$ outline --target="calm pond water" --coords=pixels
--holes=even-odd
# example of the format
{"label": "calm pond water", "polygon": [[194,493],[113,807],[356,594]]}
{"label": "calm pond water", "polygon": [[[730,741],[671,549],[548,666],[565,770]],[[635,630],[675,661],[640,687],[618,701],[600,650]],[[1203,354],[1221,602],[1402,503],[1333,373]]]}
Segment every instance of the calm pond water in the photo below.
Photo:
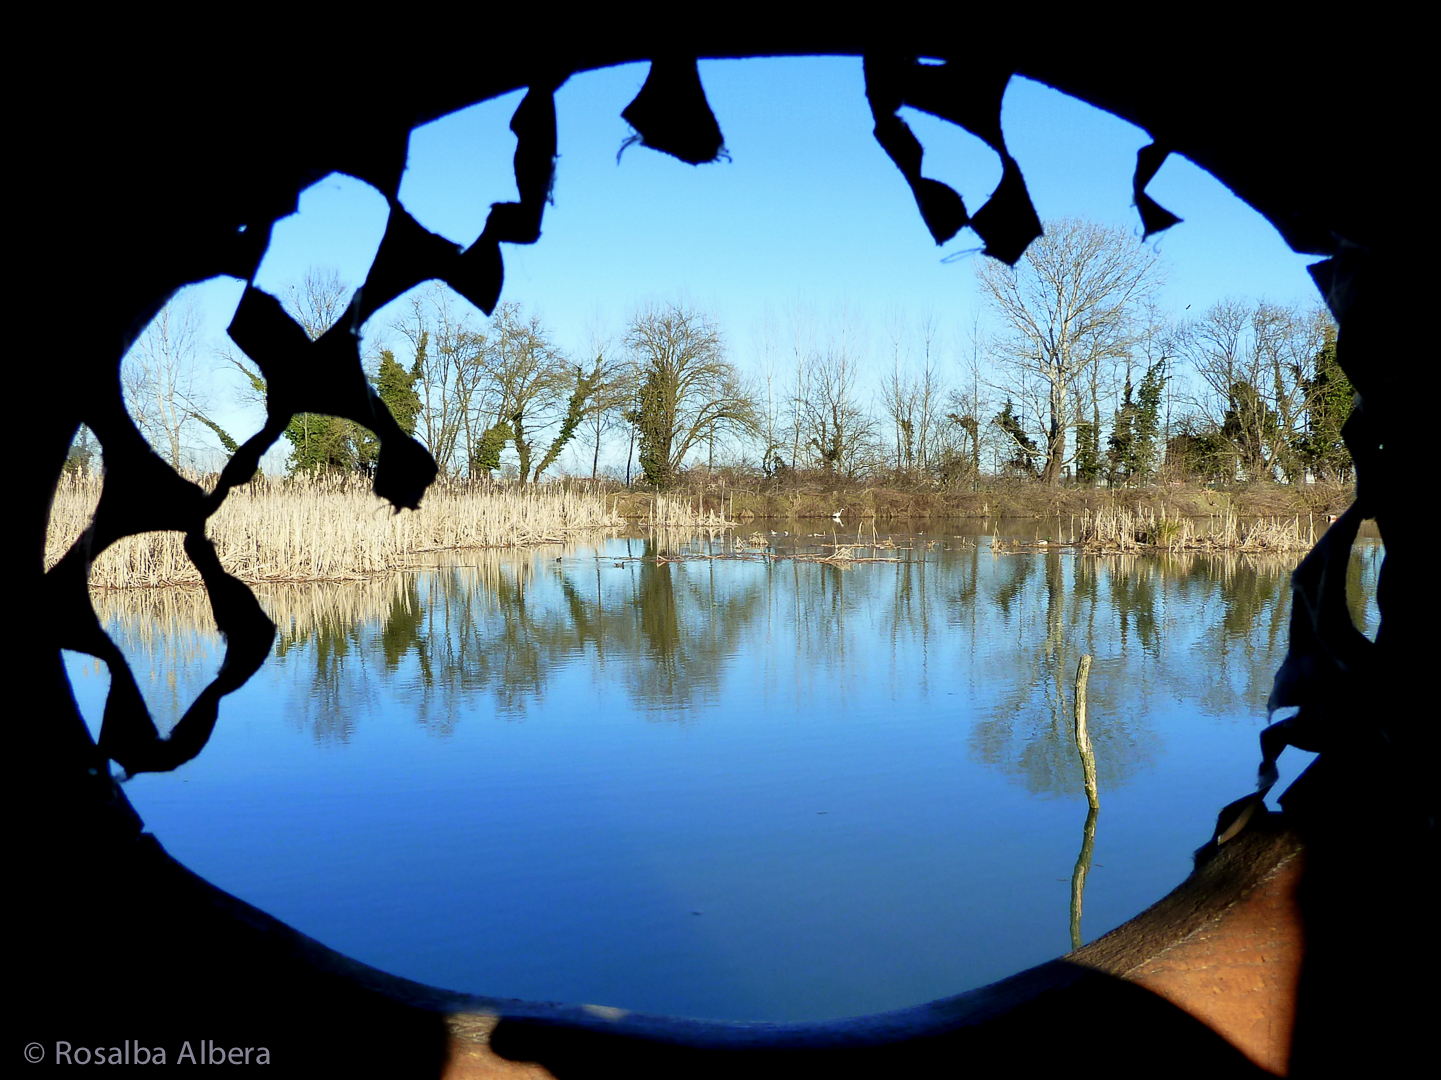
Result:
{"label": "calm pond water", "polygon": [[[1288,563],[1229,558],[1090,557],[1061,550],[1001,554],[971,525],[935,524],[849,566],[735,554],[729,539],[619,538],[519,552],[465,552],[447,566],[354,585],[268,588],[260,597],[282,628],[273,661],[225,703],[211,745],[176,773],[130,779],[127,794],[170,852],[210,880],[355,958],[425,983],[498,996],[586,1002],[695,1017],[778,1021],[827,1018],[906,1006],[980,985],[1070,950],[1070,886],[1087,814],[1069,713],[1078,655],[1094,654],[1088,699],[1102,798],[1081,926],[1091,941],[1177,885],[1222,806],[1251,788],[1269,683],[1285,649]],[[199,595],[174,590],[98,597],[102,617],[126,653],[162,727],[173,723],[219,663],[220,645]],[[1374,634],[1379,544],[1354,552],[1351,581],[1358,623]],[[96,731],[109,678],[92,660],[67,657],[81,708]],[[759,525],[776,552],[825,554],[831,535],[796,537]],[[1060,529],[1026,521],[1013,535],[1059,535]],[[1286,781],[1305,763],[1282,758]]]}

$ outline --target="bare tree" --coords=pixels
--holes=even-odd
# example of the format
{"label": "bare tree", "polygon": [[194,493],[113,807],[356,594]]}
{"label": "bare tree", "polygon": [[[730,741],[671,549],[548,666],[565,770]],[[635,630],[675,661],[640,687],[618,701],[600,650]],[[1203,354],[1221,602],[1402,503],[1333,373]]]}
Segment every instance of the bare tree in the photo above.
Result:
{"label": "bare tree", "polygon": [[958,480],[968,479],[974,487],[979,482],[983,443],[993,428],[983,418],[990,413],[991,404],[981,375],[983,346],[978,313],[969,331],[960,385],[950,391],[946,397],[945,437],[941,444],[938,465],[942,485],[947,486]]}
{"label": "bare tree", "polygon": [[1205,315],[1181,328],[1173,346],[1200,378],[1201,393],[1192,404],[1223,443],[1232,462],[1231,472],[1247,479],[1274,479],[1278,472],[1293,479],[1302,465],[1296,449],[1305,432],[1307,396],[1312,368],[1323,347],[1328,321],[1323,311],[1228,299],[1212,306]]}
{"label": "bare tree", "polygon": [[594,383],[582,423],[586,446],[590,449],[592,460],[591,480],[597,479],[599,472],[599,460],[602,444],[607,435],[624,423],[624,411],[635,396],[631,366],[613,354],[611,342],[593,334],[589,352],[595,357],[593,371]]}
{"label": "bare tree", "polygon": [[[778,355],[777,332],[771,314],[768,310],[760,331],[761,377],[761,392],[758,404],[759,422],[759,436],[762,443],[761,468],[764,475],[769,477],[784,469],[786,463],[783,456],[788,436],[784,411],[787,406],[782,385],[784,377],[777,367]],[[792,466],[795,458],[792,451]]]}
{"label": "bare tree", "polygon": [[[359,425],[342,417],[304,413],[295,415],[285,433],[292,446],[289,464],[291,472],[337,470],[349,471],[360,467],[361,454],[360,447],[366,437]],[[312,341],[321,337],[346,313],[351,291],[334,268],[310,267],[298,283],[292,283],[283,290],[282,303]]]}
{"label": "bare tree", "polygon": [[907,344],[905,330],[899,314],[892,317],[890,325],[891,367],[887,380],[882,384],[882,405],[892,424],[894,455],[893,466],[897,473],[914,468],[916,434],[914,418],[915,406],[915,391],[904,363]]}
{"label": "bare tree", "polygon": [[850,324],[843,319],[839,333],[824,350],[813,353],[808,359],[806,375],[808,389],[803,409],[806,443],[819,467],[854,478],[871,469],[882,456],[876,435],[874,419],[860,404],[856,395],[856,383],[862,365],[859,346]]}
{"label": "bare tree", "polygon": [[938,329],[934,316],[927,314],[920,323],[920,371],[913,371],[909,362],[911,338],[910,330],[897,315],[891,322],[892,369],[889,378],[882,386],[882,404],[894,427],[894,467],[899,472],[929,472],[938,454],[944,437],[941,425],[945,387],[939,368]]}
{"label": "bare tree", "polygon": [[808,381],[813,358],[817,354],[815,320],[813,311],[798,306],[791,325],[793,377],[788,378],[788,391],[785,404],[787,433],[790,443],[790,462],[793,467],[800,464],[803,445],[807,446],[805,431],[810,386]]}
{"label": "bare tree", "polygon": [[930,472],[934,467],[940,445],[946,384],[940,369],[939,328],[933,314],[927,313],[920,323],[920,369],[915,378],[915,424],[917,431],[918,467],[924,472]]}
{"label": "bare tree", "polygon": [[1156,256],[1123,229],[1072,219],[1047,223],[1044,236],[1033,243],[1015,269],[993,260],[981,260],[976,271],[984,293],[1006,329],[995,345],[994,357],[1005,375],[1001,390],[1016,400],[1037,426],[1042,463],[1039,477],[1048,484],[1058,483],[1067,460],[1067,432],[1078,422],[1078,382],[1097,375],[1097,365],[1126,356],[1142,336],[1141,317],[1162,280],[1162,269]]}
{"label": "bare tree", "polygon": [[690,451],[703,441],[727,434],[753,434],[759,426],[754,395],[726,355],[719,330],[711,319],[692,308],[670,304],[646,309],[634,316],[624,341],[631,352],[637,372],[637,397],[627,417],[635,428],[640,442],[640,461],[648,481],[661,487],[669,484]]}
{"label": "bare tree", "polygon": [[443,286],[435,284],[410,298],[411,314],[393,326],[410,342],[414,366],[420,373],[416,388],[421,404],[415,433],[443,470],[454,477],[466,469],[478,442],[477,415],[488,404],[481,400],[482,358],[488,344],[486,335],[472,325],[468,311],[458,309],[451,293]]}
{"label": "bare tree", "polygon": [[551,343],[548,333],[537,315],[525,316],[518,304],[502,304],[495,310],[480,358],[481,388],[495,422],[491,430],[503,427],[519,456],[519,480],[524,484],[530,477],[538,432],[555,420],[553,413],[571,382],[572,369],[565,355]]}
{"label": "bare tree", "polygon": [[318,339],[340,319],[349,305],[351,290],[334,268],[310,267],[298,283],[291,283],[283,289],[282,303],[291,315],[301,326],[312,341]]}
{"label": "bare tree", "polygon": [[190,437],[209,422],[203,419],[205,406],[197,362],[200,322],[198,311],[189,299],[179,299],[165,305],[150,323],[123,360],[121,371],[122,386],[127,406],[144,436],[176,470],[183,467],[196,449]]}

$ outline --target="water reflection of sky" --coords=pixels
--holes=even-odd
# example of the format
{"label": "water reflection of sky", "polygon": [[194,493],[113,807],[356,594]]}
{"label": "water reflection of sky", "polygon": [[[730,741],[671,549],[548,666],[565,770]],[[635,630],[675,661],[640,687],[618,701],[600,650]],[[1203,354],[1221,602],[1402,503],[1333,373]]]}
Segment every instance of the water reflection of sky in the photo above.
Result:
{"label": "water reflection of sky", "polygon": [[[1078,655],[1094,654],[1089,696],[1102,805],[1082,927],[1088,940],[1118,924],[1180,881],[1220,806],[1246,792],[1254,772],[1265,697],[1285,646],[1287,566],[1237,560],[1097,559],[1066,553],[992,555],[986,541],[943,537],[936,547],[874,551],[897,560],[841,566],[792,560],[678,559],[698,546],[635,539],[517,554],[478,552],[450,567],[352,586],[275,588],[261,597],[283,628],[276,658],[223,706],[215,738],[198,759],[170,775],[136,777],[126,788],[148,825],[178,858],[220,885],[356,958],[421,981],[500,996],[584,1001],[673,1014],[764,1020],[830,1017],[904,1006],[981,984],[1068,950],[1069,881],[1087,814],[1068,711]],[[170,594],[101,605],[163,728],[213,673],[220,650],[196,600]],[[1377,547],[1353,556],[1355,608],[1373,633]],[[91,662],[71,658],[71,676],[86,717],[99,718],[106,678]]]}

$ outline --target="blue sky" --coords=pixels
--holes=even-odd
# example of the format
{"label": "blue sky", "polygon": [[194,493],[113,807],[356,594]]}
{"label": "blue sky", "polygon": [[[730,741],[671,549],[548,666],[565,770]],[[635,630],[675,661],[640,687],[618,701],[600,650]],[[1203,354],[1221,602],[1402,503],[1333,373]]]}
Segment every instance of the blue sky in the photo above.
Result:
{"label": "blue sky", "polygon": [[[702,78],[732,160],[695,168],[637,145],[615,158],[630,130],[619,114],[645,80],[646,65],[630,65],[576,76],[557,93],[559,151],[554,196],[538,245],[507,247],[504,297],[540,314],[561,347],[582,355],[595,335],[617,337],[635,308],[651,301],[686,300],[716,317],[737,363],[756,366],[766,319],[781,330],[804,309],[824,328],[844,309],[880,369],[888,323],[932,315],[940,325],[943,362],[953,370],[974,317],[987,318],[974,281],[979,240],[968,230],[938,249],[924,227],[907,186],[873,138],[859,58],[703,61]],[[1310,304],[1317,297],[1304,268],[1312,258],[1291,253],[1271,226],[1205,172],[1173,154],[1147,190],[1185,221],[1152,242],[1169,267],[1163,305],[1197,314],[1225,296]],[[1015,78],[1005,94],[1002,124],[1042,220],[1075,215],[1140,231],[1129,188],[1137,149],[1149,141],[1141,129],[1034,82]],[[510,120],[519,92],[443,118],[414,131],[400,199],[422,224],[464,245],[478,236],[491,203],[514,198]],[[255,284],[276,293],[314,266],[335,268],[351,285],[361,282],[385,226],[385,201],[363,183],[338,175],[323,179],[302,196],[299,213],[279,223]],[[974,212],[999,180],[999,163],[987,146],[959,129],[907,109],[905,116],[926,149],[925,172],[959,190]],[[210,367],[242,285],[226,278],[191,289],[205,316],[202,364]],[[216,368],[211,413],[237,435],[259,427],[259,413],[239,400],[230,377]],[[367,343],[396,339],[388,326],[406,302],[402,298],[367,324]]]}

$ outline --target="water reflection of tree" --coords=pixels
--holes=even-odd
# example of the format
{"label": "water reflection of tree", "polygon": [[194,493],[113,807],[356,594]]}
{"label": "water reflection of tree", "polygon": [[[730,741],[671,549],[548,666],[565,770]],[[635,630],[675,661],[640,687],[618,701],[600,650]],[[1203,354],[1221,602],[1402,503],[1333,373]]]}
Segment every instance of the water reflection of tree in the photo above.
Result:
{"label": "water reflection of tree", "polygon": [[[725,657],[733,656],[762,602],[760,582],[716,584],[713,565],[658,561],[659,544],[647,540],[639,551],[643,561],[625,563],[620,571],[598,560],[592,569],[554,568],[534,557],[480,558],[476,563],[409,576],[384,613],[343,631],[326,621],[309,626],[302,640],[315,655],[313,699],[324,700],[347,693],[344,658],[365,639],[381,660],[382,678],[402,692],[421,722],[441,734],[452,730],[460,717],[484,701],[502,716],[522,716],[543,701],[556,674],[588,656],[594,663],[615,665],[638,707],[657,714],[678,715],[697,701],[716,697]],[[303,643],[297,635],[287,647]]]}
{"label": "water reflection of tree", "polygon": [[405,604],[406,588],[414,579],[401,576],[337,588],[315,585],[270,590],[262,599],[278,627],[276,657],[287,658],[309,670],[308,690],[292,699],[286,711],[287,718],[322,742],[348,742],[359,720],[373,708],[374,674],[371,661],[372,645],[367,629],[374,611],[386,604]]}
{"label": "water reflection of tree", "polygon": [[[638,565],[628,618],[606,619],[606,629],[611,629],[609,660],[625,662],[624,680],[637,704],[660,716],[719,696],[721,677],[726,659],[734,656],[764,605],[764,584],[760,575],[736,574],[734,564],[696,563],[659,563],[644,561]],[[648,541],[643,554],[650,557],[656,548]]]}
{"label": "water reflection of tree", "polygon": [[1238,713],[1260,714],[1271,687],[1274,671],[1285,648],[1290,599],[1288,584],[1293,562],[1280,559],[1259,560],[1233,555],[1225,556],[1196,556],[1178,561],[1174,571],[1179,592],[1206,612],[1187,648],[1189,663],[1176,664],[1178,685],[1209,714]]}
{"label": "water reflection of tree", "polygon": [[[1144,709],[1118,707],[1118,698],[1135,690],[1128,677],[1133,654],[1154,637],[1153,618],[1134,619],[1128,602],[1149,603],[1144,582],[1127,573],[1109,575],[1101,582],[1085,559],[1056,552],[998,560],[1002,576],[994,591],[998,619],[1014,634],[1015,645],[1002,663],[994,653],[986,662],[995,704],[971,733],[972,752],[980,761],[1021,778],[1030,791],[1054,794],[1080,793],[1083,781],[1072,738],[1068,679],[1081,652],[1095,653],[1098,661],[1091,680],[1092,734],[1101,786],[1117,786],[1150,760],[1155,740]],[[1133,626],[1138,649],[1129,644]]]}
{"label": "water reflection of tree", "polygon": [[366,699],[363,690],[368,672],[360,624],[340,621],[331,617],[322,620],[315,628],[311,638],[308,659],[312,670],[311,691],[297,702],[289,714],[294,721],[309,729],[319,741],[348,742],[358,719],[356,705]]}
{"label": "water reflection of tree", "polygon": [[[730,657],[763,649],[767,697],[784,690],[775,674],[787,671],[799,709],[885,660],[896,694],[910,693],[918,676],[923,698],[938,673],[948,686],[965,679],[983,714],[972,719],[971,752],[1039,792],[1079,793],[1081,783],[1070,731],[1069,675],[1082,651],[1097,657],[1091,680],[1092,731],[1102,786],[1124,783],[1155,751],[1150,715],[1183,699],[1198,714],[1260,714],[1283,648],[1288,614],[1288,563],[1205,556],[1095,558],[1054,551],[996,557],[979,548],[899,551],[894,564],[667,561],[687,546],[674,537],[634,541],[631,562],[583,557],[555,563],[553,553],[467,552],[463,565],[338,586],[276,586],[261,590],[261,600],[281,628],[276,650],[301,683],[287,713],[323,740],[343,741],[387,693],[437,734],[450,731],[463,715],[478,709],[519,717],[543,702],[560,671],[585,663],[595,684],[617,685],[649,716],[672,718],[720,697]],[[97,611],[131,659],[164,722],[167,708],[178,716],[220,655],[203,594],[152,590],[96,595]],[[1353,557],[1347,583],[1359,624],[1365,617],[1378,563],[1364,550]]]}
{"label": "water reflection of tree", "polygon": [[991,594],[996,633],[1014,640],[1016,648],[986,668],[995,703],[972,731],[971,749],[979,760],[1019,777],[1031,791],[1058,794],[1081,792],[1081,772],[1072,747],[1067,678],[1082,652],[1097,657],[1091,680],[1091,728],[1101,785],[1118,786],[1149,761],[1157,749],[1151,715],[1185,698],[1199,714],[1260,712],[1284,644],[1288,566],[1247,561],[1136,556],[1101,559],[1052,551],[1041,555],[997,558]]}
{"label": "water reflection of tree", "polygon": [[423,577],[423,592],[417,594],[418,616],[409,648],[415,659],[409,667],[395,662],[394,679],[415,705],[418,719],[439,733],[449,733],[467,710],[483,697],[488,697],[499,714],[519,717],[544,698],[551,672],[571,651],[573,637],[563,612],[531,600],[531,592],[546,585],[534,559],[503,563],[487,561],[479,565],[433,571]]}
{"label": "water reflection of tree", "polygon": [[938,617],[930,587],[937,568],[924,557],[916,557],[916,552],[908,552],[896,566],[891,596],[883,608],[881,640],[886,641],[890,647],[892,673],[901,667],[901,658],[908,652],[914,651],[920,655],[919,687],[924,693],[931,686],[933,635],[945,623]]}

